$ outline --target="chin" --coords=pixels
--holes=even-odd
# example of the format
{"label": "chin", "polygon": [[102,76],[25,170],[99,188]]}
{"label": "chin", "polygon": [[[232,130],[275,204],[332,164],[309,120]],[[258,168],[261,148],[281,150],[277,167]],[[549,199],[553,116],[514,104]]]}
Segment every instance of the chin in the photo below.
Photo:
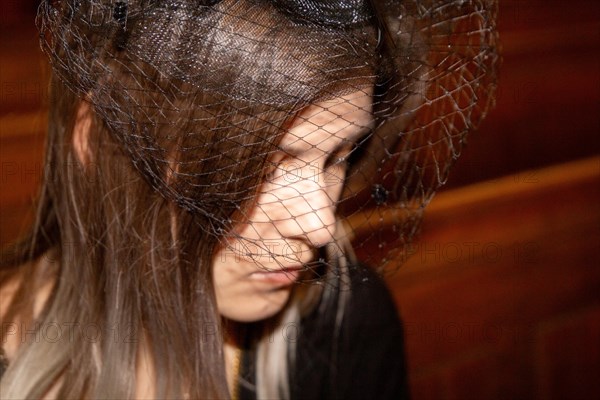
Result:
{"label": "chin", "polygon": [[234,299],[228,299],[218,304],[219,311],[222,316],[226,318],[234,321],[247,323],[260,321],[272,317],[281,311],[286,305],[289,299],[293,285],[288,286],[265,293],[243,296],[238,296]]}

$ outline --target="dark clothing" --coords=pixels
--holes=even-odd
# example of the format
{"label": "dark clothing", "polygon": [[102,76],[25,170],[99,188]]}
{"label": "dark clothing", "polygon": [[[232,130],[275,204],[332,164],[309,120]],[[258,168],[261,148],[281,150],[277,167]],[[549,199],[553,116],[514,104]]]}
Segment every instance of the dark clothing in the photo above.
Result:
{"label": "dark clothing", "polygon": [[[357,267],[352,274],[351,295],[348,307],[345,313],[338,339],[334,341],[334,315],[329,318],[320,318],[328,323],[318,322],[316,312],[301,321],[301,326],[297,341],[297,360],[290,373],[291,399],[408,399],[408,391],[404,352],[403,332],[394,303],[385,285],[375,273],[364,267]],[[254,353],[251,348],[243,357],[241,376],[251,384],[255,383],[254,368]],[[256,399],[255,392],[242,385],[239,392],[241,399]]]}

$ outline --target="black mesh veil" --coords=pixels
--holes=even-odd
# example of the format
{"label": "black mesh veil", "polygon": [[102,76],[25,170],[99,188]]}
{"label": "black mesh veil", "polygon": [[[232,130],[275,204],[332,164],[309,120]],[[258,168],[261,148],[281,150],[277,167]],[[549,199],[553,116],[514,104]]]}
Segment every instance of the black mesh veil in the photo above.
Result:
{"label": "black mesh veil", "polygon": [[[423,209],[447,178],[448,170],[459,155],[467,133],[478,125],[493,102],[497,63],[496,0],[348,0],[344,1],[296,0],[175,0],[165,1],[59,0],[42,2],[38,18],[43,50],[49,55],[56,76],[90,105],[110,133],[124,146],[141,175],[162,195],[198,218],[198,228],[215,235],[234,252],[281,256],[284,248],[270,245],[268,240],[300,238],[318,247],[329,240],[316,232],[325,229],[335,244],[350,241],[362,261],[382,269],[404,251],[417,231]],[[265,237],[259,225],[270,224],[273,237]],[[232,242],[241,243],[242,249],[233,248]],[[323,260],[305,263],[310,267]]]}

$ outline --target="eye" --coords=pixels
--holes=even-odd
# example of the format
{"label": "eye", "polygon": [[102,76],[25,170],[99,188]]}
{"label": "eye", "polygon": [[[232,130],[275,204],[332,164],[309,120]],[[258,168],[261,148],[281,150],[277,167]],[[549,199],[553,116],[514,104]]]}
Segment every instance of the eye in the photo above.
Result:
{"label": "eye", "polygon": [[356,144],[352,142],[347,142],[349,143],[344,143],[333,152],[329,155],[326,161],[325,166],[326,169],[331,167],[338,166],[345,166],[349,158],[352,153],[356,148]]}
{"label": "eye", "polygon": [[325,182],[329,184],[339,184],[344,182],[345,180],[349,157],[355,149],[355,144],[352,142],[341,143],[341,146],[329,155],[324,166],[323,177]]}

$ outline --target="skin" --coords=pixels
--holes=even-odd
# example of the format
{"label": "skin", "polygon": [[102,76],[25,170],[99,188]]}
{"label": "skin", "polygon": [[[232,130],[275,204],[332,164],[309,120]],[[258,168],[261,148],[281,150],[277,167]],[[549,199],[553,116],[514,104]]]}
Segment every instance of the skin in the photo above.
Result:
{"label": "skin", "polygon": [[360,91],[307,107],[296,119],[281,141],[280,150],[270,157],[272,168],[260,190],[255,205],[248,216],[247,222],[237,227],[216,253],[213,260],[213,277],[219,312],[228,319],[241,322],[257,321],[271,317],[285,306],[293,286],[309,262],[314,260],[316,249],[334,241],[336,226],[335,209],[340,197],[345,176],[345,159],[353,150],[355,142],[369,130],[372,123],[371,107],[372,99],[370,92]]}

